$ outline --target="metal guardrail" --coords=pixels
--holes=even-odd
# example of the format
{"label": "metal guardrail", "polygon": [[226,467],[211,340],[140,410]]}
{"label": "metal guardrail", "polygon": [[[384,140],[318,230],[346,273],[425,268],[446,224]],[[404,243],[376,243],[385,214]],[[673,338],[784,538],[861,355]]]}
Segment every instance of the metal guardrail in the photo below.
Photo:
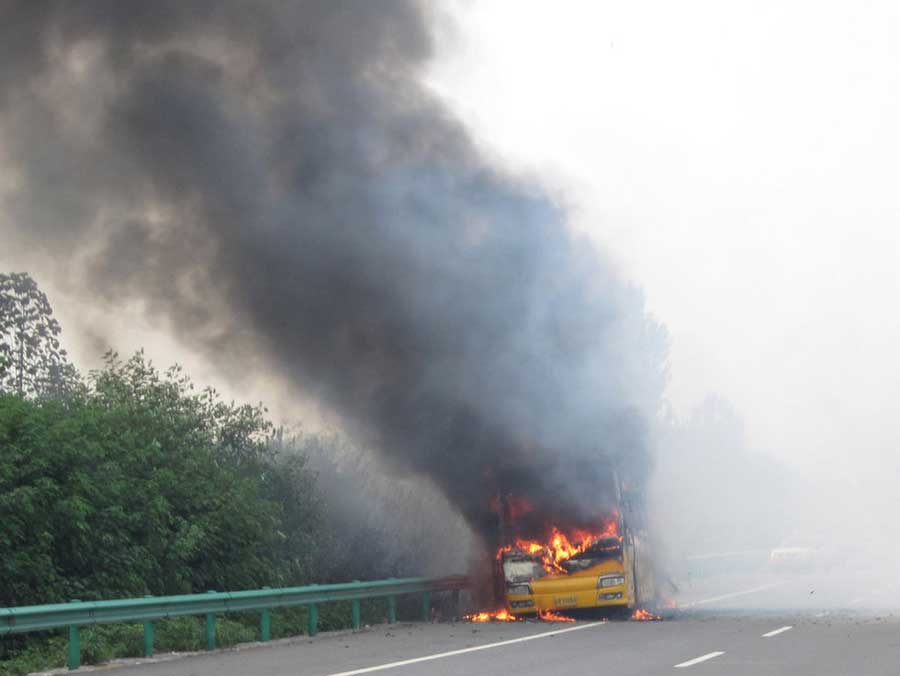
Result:
{"label": "metal guardrail", "polygon": [[68,667],[71,671],[81,666],[79,627],[96,624],[143,621],[144,625],[144,656],[153,656],[153,621],[178,616],[205,615],[205,633],[207,649],[215,649],[215,614],[260,610],[260,639],[267,642],[270,637],[270,609],[303,605],[309,606],[308,635],[316,635],[318,626],[318,603],[352,600],[350,625],[356,630],[360,625],[360,600],[387,597],[388,622],[396,623],[396,596],[404,594],[422,593],[422,619],[430,620],[432,592],[451,591],[457,605],[459,591],[467,587],[467,579],[462,576],[441,578],[411,578],[297,587],[228,592],[210,592],[199,594],[86,602],[75,600],[68,603],[8,608],[0,608],[0,635],[69,627]]}

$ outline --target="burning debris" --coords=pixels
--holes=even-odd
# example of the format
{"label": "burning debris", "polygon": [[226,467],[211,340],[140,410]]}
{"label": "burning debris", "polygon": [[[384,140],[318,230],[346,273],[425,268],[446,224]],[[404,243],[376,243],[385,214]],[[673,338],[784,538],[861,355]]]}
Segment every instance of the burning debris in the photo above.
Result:
{"label": "burning debris", "polygon": [[[464,620],[476,623],[499,622],[510,622],[525,621],[525,617],[515,615],[505,609],[494,611],[483,611],[464,616]],[[576,619],[550,611],[541,611],[536,615],[537,619],[547,622],[564,622],[566,623],[575,622]]]}
{"label": "burning debris", "polygon": [[645,609],[639,608],[634,610],[629,619],[632,621],[660,621],[664,618],[658,615],[656,615]]}
{"label": "burning debris", "polygon": [[570,623],[575,622],[575,619],[552,611],[539,611],[538,616],[540,620],[550,622],[559,622]]}
{"label": "burning debris", "polygon": [[494,611],[484,611],[464,616],[464,620],[477,623],[496,622],[507,622],[522,621],[524,618],[517,617],[513,615],[506,609]]}

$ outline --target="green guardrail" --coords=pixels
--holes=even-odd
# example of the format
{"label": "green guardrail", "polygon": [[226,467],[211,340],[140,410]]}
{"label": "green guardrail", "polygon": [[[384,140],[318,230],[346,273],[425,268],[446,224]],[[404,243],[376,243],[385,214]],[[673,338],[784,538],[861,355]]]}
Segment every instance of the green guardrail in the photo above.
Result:
{"label": "green guardrail", "polygon": [[67,667],[71,670],[77,669],[81,664],[79,627],[97,624],[143,621],[144,625],[144,656],[153,656],[153,621],[177,616],[200,615],[205,616],[205,633],[207,650],[215,649],[215,615],[223,613],[260,610],[260,639],[267,642],[270,637],[270,609],[301,605],[308,605],[308,634],[316,635],[318,623],[318,603],[352,600],[350,625],[357,630],[360,625],[360,600],[387,597],[388,622],[396,623],[396,596],[406,594],[422,593],[422,618],[426,621],[431,618],[431,592],[449,591],[453,593],[453,603],[458,609],[459,591],[467,587],[467,579],[462,576],[441,578],[411,578],[297,587],[228,592],[210,592],[199,594],[83,602],[76,599],[68,603],[8,608],[0,608],[0,635],[68,627],[69,635]]}

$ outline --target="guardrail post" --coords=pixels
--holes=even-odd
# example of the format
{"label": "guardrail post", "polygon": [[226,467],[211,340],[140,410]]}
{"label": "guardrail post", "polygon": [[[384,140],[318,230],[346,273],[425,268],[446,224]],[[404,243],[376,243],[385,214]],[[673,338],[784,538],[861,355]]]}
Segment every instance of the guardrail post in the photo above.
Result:
{"label": "guardrail post", "polygon": [[[154,647],[154,625],[151,620],[143,621],[143,653],[145,658],[153,657]],[[145,598],[152,598],[152,595],[145,595]]]}
{"label": "guardrail post", "polygon": [[431,619],[431,595],[429,591],[425,591],[423,594],[422,603],[422,620],[426,622]]}
{"label": "guardrail post", "polygon": [[316,603],[311,603],[308,607],[308,636],[315,636],[318,632],[318,612]]}
{"label": "guardrail post", "polygon": [[[351,623],[352,629],[357,630],[360,628],[360,599],[353,599],[351,605]],[[353,584],[360,584],[360,580],[353,580]]]}
{"label": "guardrail post", "polygon": [[[268,608],[264,608],[261,610],[260,625],[260,631],[261,641],[265,642],[270,640],[270,613]],[[264,590],[268,590],[271,588],[265,585]]]}
{"label": "guardrail post", "polygon": [[[207,650],[214,650],[216,646],[215,639],[215,614],[210,612],[205,615],[205,633]],[[209,590],[207,594],[215,594],[215,590]]]}
{"label": "guardrail post", "polygon": [[[81,660],[79,627],[76,625],[69,625],[69,637],[67,666],[69,670],[75,670],[79,668]],[[79,599],[73,599],[69,603],[80,603]]]}
{"label": "guardrail post", "polygon": [[387,597],[388,620],[389,624],[396,624],[396,596],[391,595]]}

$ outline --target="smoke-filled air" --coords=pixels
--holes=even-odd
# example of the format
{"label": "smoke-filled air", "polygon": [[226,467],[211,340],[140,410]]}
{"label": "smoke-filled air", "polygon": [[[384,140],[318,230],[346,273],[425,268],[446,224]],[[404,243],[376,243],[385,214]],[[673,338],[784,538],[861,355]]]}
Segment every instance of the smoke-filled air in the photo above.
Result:
{"label": "smoke-filled air", "polygon": [[[656,4],[652,11],[605,3],[437,3],[415,0],[92,0],[0,0],[0,499],[0,543],[15,543],[18,559],[0,554],[1,606],[438,575],[432,619],[575,621],[576,616],[729,621],[731,611],[779,614],[777,633],[836,609],[853,617],[897,609],[900,556],[896,403],[898,376],[896,177],[899,54],[885,3],[856,15],[797,2],[784,11]],[[294,614],[285,635],[315,630],[315,616]],[[0,666],[29,652],[24,643],[0,651]],[[381,606],[363,606],[364,622],[381,623]],[[332,628],[360,625],[354,618],[321,619]],[[701,649],[659,661],[668,669]]]}
{"label": "smoke-filled air", "polygon": [[650,427],[659,410],[666,377],[666,333],[645,311],[641,290],[623,280],[601,250],[568,227],[566,210],[539,185],[487,160],[454,114],[420,83],[433,52],[430,9],[414,2],[212,2],[4,2],[0,55],[0,145],[6,225],[14,242],[57,261],[47,276],[73,296],[91,297],[111,308],[138,307],[189,350],[204,355],[226,381],[252,370],[317,403],[358,446],[374,451],[388,477],[418,477],[435,485],[474,532],[490,543],[497,536],[497,495],[516,494],[547,519],[583,523],[616,509],[607,456],[625,481],[645,482],[650,465]]}

